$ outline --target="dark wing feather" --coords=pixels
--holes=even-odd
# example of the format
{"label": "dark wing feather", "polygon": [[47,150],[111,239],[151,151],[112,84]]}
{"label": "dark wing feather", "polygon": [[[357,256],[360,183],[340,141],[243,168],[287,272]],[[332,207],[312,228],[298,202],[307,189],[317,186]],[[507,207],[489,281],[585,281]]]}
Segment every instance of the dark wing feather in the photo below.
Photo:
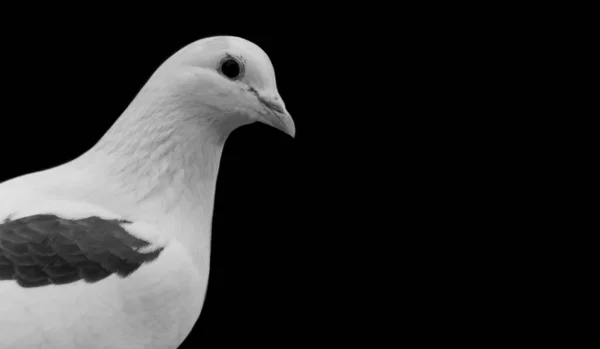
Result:
{"label": "dark wing feather", "polygon": [[88,282],[97,282],[113,274],[123,277],[131,275],[144,263],[150,262],[158,257],[163,247],[147,253],[138,252],[141,248],[149,246],[148,242],[131,235],[123,226],[132,222],[121,220],[110,220],[94,216],[81,219],[68,219],[49,214],[39,214],[13,220],[7,219],[0,223],[0,280],[15,280],[21,287],[35,287],[53,284],[59,285],[84,280]]}

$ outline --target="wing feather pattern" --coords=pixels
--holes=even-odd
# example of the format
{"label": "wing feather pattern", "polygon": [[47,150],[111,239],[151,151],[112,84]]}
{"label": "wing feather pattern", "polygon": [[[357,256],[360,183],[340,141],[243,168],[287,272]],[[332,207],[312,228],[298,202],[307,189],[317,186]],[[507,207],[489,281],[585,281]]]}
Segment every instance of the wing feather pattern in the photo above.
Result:
{"label": "wing feather pattern", "polygon": [[54,284],[59,285],[83,280],[90,283],[99,281],[113,274],[125,277],[133,273],[144,263],[151,262],[159,256],[163,248],[158,248],[150,252],[140,252],[141,248],[148,247],[150,243],[132,235],[122,226],[133,223],[125,220],[105,219],[95,216],[79,219],[68,219],[49,214],[38,214],[13,220],[7,219],[0,224],[0,280],[15,280],[21,287],[36,287]]}

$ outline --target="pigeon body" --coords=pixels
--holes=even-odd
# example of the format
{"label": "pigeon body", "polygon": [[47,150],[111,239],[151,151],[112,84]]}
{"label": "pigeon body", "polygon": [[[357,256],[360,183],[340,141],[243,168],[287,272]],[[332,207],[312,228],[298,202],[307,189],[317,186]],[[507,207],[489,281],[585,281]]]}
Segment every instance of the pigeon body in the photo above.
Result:
{"label": "pigeon body", "polygon": [[229,133],[239,126],[258,121],[271,125],[293,136],[295,131],[293,122],[277,91],[273,68],[267,55],[255,44],[236,37],[212,37],[192,43],[172,56],[157,70],[117,121],[94,147],[73,161],[50,169],[18,177],[0,184],[0,349],[132,348],[177,348],[190,332],[202,309],[209,275],[211,224],[217,175],[223,146]]}

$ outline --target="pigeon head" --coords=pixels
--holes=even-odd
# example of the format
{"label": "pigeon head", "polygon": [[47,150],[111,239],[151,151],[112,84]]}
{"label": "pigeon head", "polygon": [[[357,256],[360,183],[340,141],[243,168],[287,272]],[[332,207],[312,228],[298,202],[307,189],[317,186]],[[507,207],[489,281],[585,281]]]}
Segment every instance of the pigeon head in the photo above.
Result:
{"label": "pigeon head", "polygon": [[[187,168],[186,175],[192,173],[199,178],[215,180],[221,152],[229,134],[238,127],[255,122],[261,122],[274,127],[294,137],[295,133],[294,123],[277,89],[273,67],[266,53],[255,44],[238,37],[221,36],[206,38],[189,44],[171,56],[157,69],[123,113],[98,143],[76,162],[88,167],[93,163],[109,163],[110,173],[117,173],[129,183],[146,181],[154,183],[161,175],[167,183],[182,168]],[[195,178],[186,181],[195,182]]]}
{"label": "pigeon head", "polygon": [[255,44],[239,37],[219,36],[200,40],[185,47],[171,57],[157,72],[160,81],[175,81],[177,97],[190,108],[198,110],[197,115],[202,118],[201,122],[208,124],[213,128],[226,134],[236,127],[253,122],[261,122],[274,127],[294,137],[295,133],[295,125],[278,92],[273,67],[266,53]]}

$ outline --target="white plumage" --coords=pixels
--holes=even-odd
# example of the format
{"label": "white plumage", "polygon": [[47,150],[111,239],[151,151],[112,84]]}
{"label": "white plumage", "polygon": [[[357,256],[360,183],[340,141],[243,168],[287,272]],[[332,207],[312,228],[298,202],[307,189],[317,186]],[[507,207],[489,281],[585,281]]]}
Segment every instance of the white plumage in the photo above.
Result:
{"label": "white plumage", "polygon": [[192,43],[168,59],[155,73],[113,126],[93,148],[75,160],[51,169],[19,177],[0,184],[0,349],[139,348],[176,348],[190,332],[202,309],[209,272],[211,223],[218,167],[225,140],[232,130],[242,125],[257,121],[266,123],[294,136],[294,125],[277,91],[273,68],[266,54],[256,45],[238,37],[212,37]]}

